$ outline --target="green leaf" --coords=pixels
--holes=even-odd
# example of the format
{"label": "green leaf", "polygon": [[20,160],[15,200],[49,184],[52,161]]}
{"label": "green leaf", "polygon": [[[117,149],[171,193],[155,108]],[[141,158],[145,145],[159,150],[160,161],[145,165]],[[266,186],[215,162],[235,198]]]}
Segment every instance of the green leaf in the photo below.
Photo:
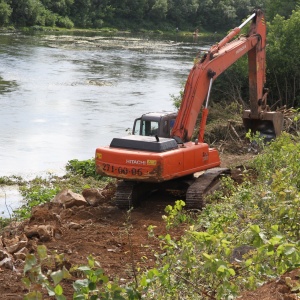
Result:
{"label": "green leaf", "polygon": [[54,288],[49,284],[45,284],[46,289],[47,289],[49,297],[50,296],[55,296]]}
{"label": "green leaf", "polygon": [[69,279],[73,277],[72,276],[69,272],[65,267],[65,265],[62,270],[63,274],[63,278],[65,279]]}
{"label": "green leaf", "polygon": [[43,260],[47,258],[47,249],[45,245],[38,245],[37,248],[37,252],[39,256],[40,259]]}
{"label": "green leaf", "polygon": [[268,241],[272,244],[270,245],[275,245],[279,243],[282,239],[283,237],[278,235],[273,237]]}
{"label": "green leaf", "polygon": [[209,254],[205,253],[203,253],[203,255],[207,260],[211,260],[212,258]]}
{"label": "green leaf", "polygon": [[88,287],[89,281],[88,279],[83,279],[81,280],[77,280],[73,283],[73,287],[74,285],[75,290],[79,290],[84,287]]}
{"label": "green leaf", "polygon": [[63,294],[63,289],[60,284],[57,284],[54,290],[55,294],[59,296]]}
{"label": "green leaf", "polygon": [[50,275],[53,280],[54,284],[56,285],[65,277],[63,277],[64,275],[62,270],[60,270],[58,271],[50,273],[52,274]]}
{"label": "green leaf", "polygon": [[222,265],[218,267],[220,268],[217,269],[217,272],[224,273],[224,271],[228,268],[226,266]]}
{"label": "green leaf", "polygon": [[286,246],[284,249],[284,253],[287,257],[288,256],[294,253],[296,250],[294,246]]}
{"label": "green leaf", "polygon": [[86,300],[86,297],[82,294],[74,296],[73,295],[73,300]]}
{"label": "green leaf", "polygon": [[107,283],[109,280],[109,278],[108,277],[103,275],[101,279],[103,282],[103,283]]}
{"label": "green leaf", "polygon": [[94,268],[95,264],[95,262],[94,258],[90,255],[88,257],[88,264],[90,268]]}
{"label": "green leaf", "polygon": [[103,273],[105,272],[101,269],[98,269],[95,271],[95,275],[98,276],[105,274]]}
{"label": "green leaf", "polygon": [[37,261],[36,257],[32,254],[29,254],[26,256],[24,270],[24,274],[28,271],[32,269],[32,268],[37,262]]}
{"label": "green leaf", "polygon": [[25,294],[24,300],[43,300],[42,295],[39,291],[35,291],[31,292],[26,295]]}
{"label": "green leaf", "polygon": [[91,291],[96,289],[97,287],[95,282],[90,282],[88,286],[88,287]]}
{"label": "green leaf", "polygon": [[83,271],[91,271],[91,268],[87,266],[81,266],[77,268],[78,270]]}
{"label": "green leaf", "polygon": [[250,228],[251,230],[258,234],[260,233],[260,229],[258,225],[251,225]]}
{"label": "green leaf", "polygon": [[140,279],[140,284],[142,287],[146,287],[147,285],[147,280],[146,276],[143,276],[141,280]]}
{"label": "green leaf", "polygon": [[56,300],[67,300],[65,296],[63,295],[58,295],[57,297],[56,295]]}
{"label": "green leaf", "polygon": [[266,238],[264,234],[261,232],[257,235],[261,238],[262,243],[263,242],[266,242]]}
{"label": "green leaf", "polygon": [[228,268],[228,270],[230,274],[230,275],[235,276],[235,274],[236,274],[234,269],[230,268]]}
{"label": "green leaf", "polygon": [[22,278],[23,285],[24,284],[26,287],[30,287],[31,283],[30,279],[26,277]]}

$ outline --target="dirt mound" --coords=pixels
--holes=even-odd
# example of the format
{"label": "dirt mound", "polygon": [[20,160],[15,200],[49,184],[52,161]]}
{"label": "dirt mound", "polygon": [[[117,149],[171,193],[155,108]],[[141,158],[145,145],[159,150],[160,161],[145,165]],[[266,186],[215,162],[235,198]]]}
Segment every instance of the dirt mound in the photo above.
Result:
{"label": "dirt mound", "polygon": [[[75,206],[66,208],[62,203],[48,203],[34,208],[30,219],[21,223],[12,223],[2,234],[0,245],[0,256],[2,250],[10,259],[10,263],[0,266],[0,299],[22,299],[27,290],[21,281],[23,273],[25,255],[20,258],[16,257],[14,249],[9,254],[7,246],[14,245],[24,248],[24,254],[36,252],[37,245],[45,245],[50,252],[63,253],[67,266],[86,265],[88,255],[91,254],[99,263],[111,280],[119,278],[122,283],[133,279],[133,268],[148,268],[154,265],[155,259],[152,251],[159,248],[154,239],[148,238],[147,229],[149,225],[157,226],[156,233],[160,235],[166,233],[162,217],[166,205],[174,203],[174,199],[165,200],[156,195],[131,212],[129,216],[126,212],[113,206],[110,196],[111,188],[104,193],[108,198],[97,206]],[[64,292],[68,299],[72,299],[73,291],[72,284],[64,285]],[[180,229],[176,229],[172,234],[178,236],[182,233]],[[24,242],[20,243],[23,236]]]}
{"label": "dirt mound", "polygon": [[292,271],[285,274],[276,280],[271,281],[265,284],[256,291],[246,292],[241,295],[238,299],[249,300],[280,300],[278,299],[287,300],[295,300],[300,298],[298,294],[299,290],[299,284],[300,268]]}

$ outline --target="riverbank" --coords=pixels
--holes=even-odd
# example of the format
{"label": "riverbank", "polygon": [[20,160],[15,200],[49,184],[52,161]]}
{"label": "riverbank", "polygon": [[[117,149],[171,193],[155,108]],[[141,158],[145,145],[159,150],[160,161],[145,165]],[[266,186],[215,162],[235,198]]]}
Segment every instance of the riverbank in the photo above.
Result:
{"label": "riverbank", "polygon": [[91,35],[142,35],[157,36],[169,38],[182,38],[191,37],[195,39],[205,39],[203,40],[211,39],[209,40],[220,39],[226,35],[226,31],[213,32],[202,30],[197,32],[193,31],[180,30],[176,28],[172,30],[164,30],[154,29],[156,30],[143,29],[141,28],[137,30],[124,30],[112,27],[101,28],[97,29],[88,28],[70,28],[72,29],[57,27],[35,26],[27,27],[23,27],[17,28],[12,26],[8,27],[1,27],[0,32],[8,33],[12,32],[31,33],[55,33],[75,35],[77,34],[84,35],[82,34]]}

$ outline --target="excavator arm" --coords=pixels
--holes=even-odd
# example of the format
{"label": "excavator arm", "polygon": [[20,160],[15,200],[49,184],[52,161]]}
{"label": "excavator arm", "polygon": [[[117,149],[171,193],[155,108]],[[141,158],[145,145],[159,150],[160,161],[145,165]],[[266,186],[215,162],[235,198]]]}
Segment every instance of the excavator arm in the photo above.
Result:
{"label": "excavator arm", "polygon": [[[251,117],[258,119],[263,111],[267,109],[264,93],[265,75],[265,56],[266,26],[264,16],[261,10],[256,10],[243,24],[233,30],[221,41],[210,49],[202,58],[199,62],[195,63],[188,77],[185,87],[182,103],[174,126],[171,135],[178,143],[184,143],[190,141],[193,133],[200,110],[206,99],[208,101],[211,85],[214,80],[240,58],[248,53],[249,87]],[[230,42],[231,39],[240,33],[241,28],[252,19],[252,21],[249,32],[246,36],[241,36]],[[201,125],[202,137],[200,133],[200,139],[203,139],[205,121]],[[206,120],[207,110],[207,104],[203,116]]]}

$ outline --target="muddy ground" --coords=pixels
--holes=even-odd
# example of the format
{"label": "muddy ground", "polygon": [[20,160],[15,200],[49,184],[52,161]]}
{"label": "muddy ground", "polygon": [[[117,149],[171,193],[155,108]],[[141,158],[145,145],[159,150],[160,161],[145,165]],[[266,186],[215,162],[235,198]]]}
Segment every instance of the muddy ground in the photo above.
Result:
{"label": "muddy ground", "polygon": [[[14,224],[2,234],[2,240],[14,239],[15,235],[22,237],[24,232],[30,227],[48,225],[53,229],[53,237],[34,235],[26,240],[26,249],[30,252],[34,252],[37,245],[44,244],[50,252],[63,253],[65,258],[64,265],[68,268],[77,265],[82,265],[87,263],[86,257],[91,253],[111,280],[118,278],[121,283],[133,280],[135,268],[147,269],[155,265],[154,251],[159,251],[158,239],[148,237],[147,228],[150,225],[156,226],[155,233],[159,235],[166,233],[165,226],[162,217],[166,205],[174,203],[175,199],[167,195],[159,195],[155,194],[131,212],[130,216],[124,211],[113,206],[112,193],[107,192],[105,199],[97,206],[75,206],[66,208],[59,204],[51,203],[35,208],[31,218],[25,222]],[[9,267],[1,266],[0,271],[0,299],[23,299],[24,294],[28,292],[27,288],[22,283],[24,260],[13,258],[13,264]],[[238,299],[251,300],[299,299],[291,292],[284,277],[266,284],[254,292],[245,293]],[[229,166],[237,163],[237,155],[223,155],[223,166]],[[73,289],[70,279],[63,284],[64,293],[68,299],[72,299]],[[185,228],[177,228],[170,233],[174,236],[180,236]],[[293,279],[298,279],[298,270],[287,275]],[[247,161],[252,155],[244,155],[242,160]],[[50,299],[46,295],[44,299]]]}

